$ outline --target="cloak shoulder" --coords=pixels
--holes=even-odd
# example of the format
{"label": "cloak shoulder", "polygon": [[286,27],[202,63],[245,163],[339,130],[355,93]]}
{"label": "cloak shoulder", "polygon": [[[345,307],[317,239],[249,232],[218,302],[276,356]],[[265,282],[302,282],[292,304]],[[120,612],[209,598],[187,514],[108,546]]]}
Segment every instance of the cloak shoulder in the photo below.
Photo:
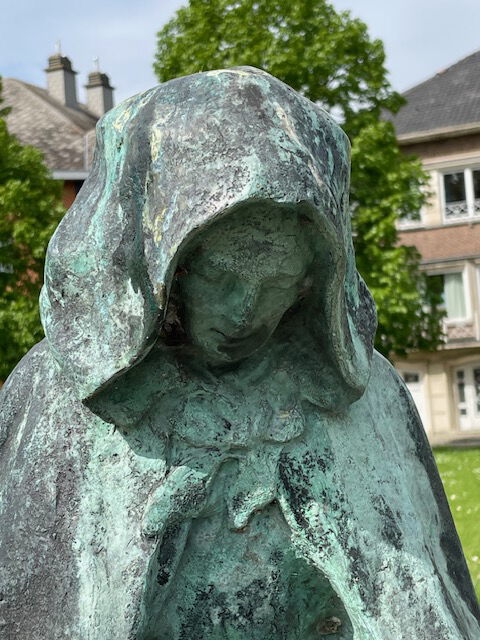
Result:
{"label": "cloak shoulder", "polygon": [[85,425],[85,414],[72,402],[67,383],[61,379],[44,340],[31,350],[13,371],[0,393],[0,430],[3,442],[0,448],[0,583],[2,617],[6,627],[1,627],[7,638],[54,637],[60,640],[75,637],[77,598],[76,572],[72,568],[75,563],[71,541],[75,527],[83,460],[82,431]]}

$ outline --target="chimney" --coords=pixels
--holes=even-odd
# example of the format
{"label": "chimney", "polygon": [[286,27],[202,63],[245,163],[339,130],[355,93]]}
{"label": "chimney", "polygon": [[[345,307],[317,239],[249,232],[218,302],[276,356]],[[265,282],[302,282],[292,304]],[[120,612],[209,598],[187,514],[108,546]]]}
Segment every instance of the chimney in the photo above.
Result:
{"label": "chimney", "polygon": [[48,92],[52,98],[57,100],[67,107],[77,108],[76,83],[75,76],[77,72],[72,69],[72,65],[69,58],[58,53],[49,57],[48,62],[48,68],[45,70],[47,74],[47,84]]}
{"label": "chimney", "polygon": [[92,113],[100,117],[113,107],[113,89],[110,85],[109,76],[97,70],[89,74],[88,79],[88,84],[86,85],[87,101],[87,107]]}

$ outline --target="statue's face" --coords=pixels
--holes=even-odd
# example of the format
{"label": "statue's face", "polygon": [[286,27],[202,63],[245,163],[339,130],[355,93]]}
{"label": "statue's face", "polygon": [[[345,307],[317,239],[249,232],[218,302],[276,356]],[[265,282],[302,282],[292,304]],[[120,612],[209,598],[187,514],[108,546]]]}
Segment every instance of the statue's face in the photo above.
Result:
{"label": "statue's face", "polygon": [[182,274],[178,280],[184,307],[186,329],[191,340],[201,351],[207,361],[216,364],[235,362],[249,356],[266,342],[276,328],[285,312],[297,301],[300,292],[306,287],[307,271],[311,261],[311,251],[302,225],[292,211],[275,211],[249,207],[248,211],[237,211],[217,222],[204,232],[182,266]]}

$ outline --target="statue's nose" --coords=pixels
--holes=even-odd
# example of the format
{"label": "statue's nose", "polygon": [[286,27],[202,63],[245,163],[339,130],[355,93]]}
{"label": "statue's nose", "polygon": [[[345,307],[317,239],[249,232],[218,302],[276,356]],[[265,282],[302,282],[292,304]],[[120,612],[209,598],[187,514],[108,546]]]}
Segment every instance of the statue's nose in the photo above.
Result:
{"label": "statue's nose", "polygon": [[235,325],[242,328],[247,327],[254,317],[255,310],[258,298],[258,291],[257,287],[249,283],[246,283],[236,289],[234,296],[235,298],[234,303],[235,307],[232,319],[234,320]]}

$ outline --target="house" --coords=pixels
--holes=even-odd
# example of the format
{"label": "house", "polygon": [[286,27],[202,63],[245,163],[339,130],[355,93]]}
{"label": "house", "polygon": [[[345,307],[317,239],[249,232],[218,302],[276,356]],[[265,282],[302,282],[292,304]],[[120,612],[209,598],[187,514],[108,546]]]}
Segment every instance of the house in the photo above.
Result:
{"label": "house", "polygon": [[403,244],[416,246],[422,255],[422,268],[442,290],[446,315],[444,330],[446,337],[446,344],[434,353],[411,353],[408,357],[395,362],[414,398],[431,441],[440,443],[480,434],[480,51],[477,51],[406,92],[404,96],[408,102],[392,119],[400,146],[405,153],[418,155],[430,177],[428,203],[423,209],[419,220],[400,222],[400,239]]}
{"label": "house", "polygon": [[63,198],[66,208],[71,205],[90,169],[95,141],[95,126],[99,118],[113,106],[113,91],[108,76],[98,70],[89,74],[86,89],[86,105],[77,100],[76,74],[68,57],[57,53],[49,57],[46,72],[46,89],[12,78],[3,78],[3,106],[11,107],[11,111],[6,118],[8,129],[24,144],[32,145],[41,150],[54,178],[63,181]]}

